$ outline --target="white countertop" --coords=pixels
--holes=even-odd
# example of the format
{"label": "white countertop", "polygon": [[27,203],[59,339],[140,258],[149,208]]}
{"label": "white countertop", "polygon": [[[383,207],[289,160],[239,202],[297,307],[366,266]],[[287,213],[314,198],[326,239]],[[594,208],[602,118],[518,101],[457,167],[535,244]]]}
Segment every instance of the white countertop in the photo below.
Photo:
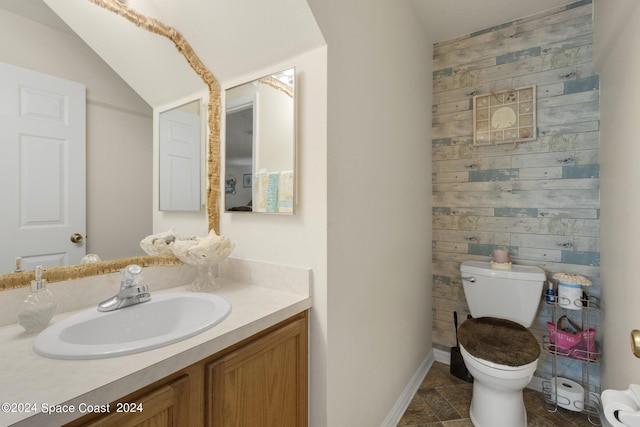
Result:
{"label": "white countertop", "polygon": [[[0,425],[38,426],[49,425],[59,425],[85,415],[78,412],[84,405],[95,405],[108,403],[154,382],[222,350],[311,307],[308,283],[291,287],[291,277],[284,277],[282,289],[278,289],[278,280],[272,280],[264,285],[248,284],[229,279],[219,279],[223,287],[213,293],[227,299],[232,305],[231,314],[219,324],[194,337],[157,349],[119,357],[91,360],[61,360],[44,358],[34,353],[32,348],[36,335],[27,335],[17,323],[0,327],[0,417]],[[66,412],[50,414],[41,412],[63,404],[75,409],[75,413]],[[185,285],[153,293],[152,296],[185,291]],[[73,311],[54,316],[53,323],[69,316]],[[304,278],[306,270],[291,268],[298,271],[293,276]],[[236,278],[252,277],[254,270],[249,274],[235,274]],[[283,267],[277,266],[275,272],[277,277]]]}

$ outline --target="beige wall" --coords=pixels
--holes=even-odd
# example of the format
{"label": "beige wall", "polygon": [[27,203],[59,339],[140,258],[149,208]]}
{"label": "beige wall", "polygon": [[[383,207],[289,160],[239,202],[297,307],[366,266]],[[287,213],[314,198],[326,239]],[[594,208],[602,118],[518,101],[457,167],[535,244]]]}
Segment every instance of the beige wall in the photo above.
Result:
{"label": "beige wall", "polygon": [[[430,85],[431,53],[417,24],[404,4],[399,7],[384,3],[310,1],[310,5],[327,42],[327,47],[223,84],[230,87],[287,66],[295,66],[298,74],[298,165],[299,201],[294,216],[222,214],[221,231],[236,243],[235,256],[309,267],[313,268],[313,306],[311,320],[310,425],[319,427],[381,425],[419,367],[431,351],[430,230],[431,205],[428,184],[431,178],[430,141],[431,89]],[[354,398],[366,390],[367,399]]]}
{"label": "beige wall", "polygon": [[[253,214],[221,212],[220,229],[222,234],[229,237],[235,244],[234,257],[251,259],[288,265],[308,267],[313,270],[312,283],[313,306],[310,319],[310,417],[314,426],[326,426],[326,380],[328,336],[327,331],[327,295],[328,291],[326,258],[327,250],[327,133],[326,126],[327,105],[326,101],[327,85],[327,53],[324,47],[290,59],[285,63],[277,63],[266,69],[255,70],[251,75],[239,76],[233,80],[221,82],[223,88],[229,88],[280,70],[295,66],[297,75],[296,88],[298,118],[297,167],[298,200],[294,215]],[[222,177],[226,173],[223,164]],[[224,122],[222,127],[224,141]]]}
{"label": "beige wall", "polygon": [[601,269],[603,312],[603,348],[605,356],[602,369],[602,388],[626,389],[630,383],[640,383],[640,360],[632,355],[629,344],[629,334],[632,329],[640,329],[640,288],[637,270],[637,241],[640,237],[640,223],[637,218],[640,205],[640,170],[637,165],[640,154],[638,118],[640,114],[640,57],[637,52],[640,41],[640,4],[635,0],[616,0],[615,5],[606,0],[595,0],[594,53],[594,62],[601,81],[601,243],[602,262]]}
{"label": "beige wall", "polygon": [[104,260],[140,255],[139,241],[151,232],[152,142],[152,121],[151,108],[102,61],[84,42],[69,34],[44,26],[0,9],[0,61],[82,83],[87,86],[87,252],[98,253]]}
{"label": "beige wall", "polygon": [[312,426],[377,426],[382,424],[394,404],[431,350],[431,230],[431,207],[429,185],[431,178],[430,131],[431,119],[431,47],[406,3],[375,0],[310,0],[309,3],[327,43],[328,60],[327,107],[327,288],[322,305],[326,310],[326,341],[322,348],[312,348],[312,370],[315,355],[324,353],[326,360],[326,396],[318,396],[312,376],[312,408],[317,409],[319,399],[326,399],[325,414],[312,413]]}
{"label": "beige wall", "polygon": [[87,249],[88,253],[96,253],[106,260],[145,254],[138,245],[141,239],[152,233],[151,191],[152,187],[151,163],[152,157],[152,117],[145,115],[133,114],[106,106],[89,104],[87,110],[87,189]]}

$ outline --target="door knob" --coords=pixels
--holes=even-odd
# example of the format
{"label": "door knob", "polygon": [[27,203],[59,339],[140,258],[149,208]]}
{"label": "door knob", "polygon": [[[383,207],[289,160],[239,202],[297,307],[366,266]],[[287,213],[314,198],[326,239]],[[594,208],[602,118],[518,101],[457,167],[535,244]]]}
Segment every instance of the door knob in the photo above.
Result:
{"label": "door knob", "polygon": [[633,353],[637,358],[640,358],[640,330],[634,329],[631,333],[631,345]]}
{"label": "door knob", "polygon": [[78,233],[75,233],[70,236],[70,241],[73,243],[82,243],[83,241],[83,237],[82,235]]}

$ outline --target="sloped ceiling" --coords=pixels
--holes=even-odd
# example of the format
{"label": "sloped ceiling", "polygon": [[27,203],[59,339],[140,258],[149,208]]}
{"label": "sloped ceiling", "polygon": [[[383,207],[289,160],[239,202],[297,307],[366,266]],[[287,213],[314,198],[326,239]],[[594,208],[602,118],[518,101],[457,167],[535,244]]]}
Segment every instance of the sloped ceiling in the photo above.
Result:
{"label": "sloped ceiling", "polygon": [[[128,0],[128,6],[177,29],[183,34],[203,62],[223,85],[230,80],[267,68],[324,44],[324,40],[306,1],[300,0]],[[43,0],[47,4],[153,107],[204,91],[204,85],[188,66],[168,40],[140,29],[124,19],[98,7],[87,0]],[[425,31],[434,43],[478,31],[556,7],[572,3],[568,0],[406,0],[424,26]],[[22,14],[53,26],[60,25],[40,7],[42,0],[0,0],[0,6],[15,13]]]}
{"label": "sloped ceiling", "polygon": [[[204,64],[222,84],[230,80],[271,66],[323,45],[324,40],[305,0],[279,0],[275,1],[253,0],[232,1],[224,0],[129,0],[126,5],[180,31]],[[203,91],[205,86],[168,39],[138,28],[127,20],[86,0],[43,0],[59,16],[133,88],[154,108]]]}

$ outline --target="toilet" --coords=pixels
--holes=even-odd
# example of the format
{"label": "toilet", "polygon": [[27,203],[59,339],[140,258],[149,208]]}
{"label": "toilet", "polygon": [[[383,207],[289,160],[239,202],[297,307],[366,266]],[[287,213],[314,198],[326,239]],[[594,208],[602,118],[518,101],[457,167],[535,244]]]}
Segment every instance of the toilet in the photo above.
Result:
{"label": "toilet", "polygon": [[460,324],[458,332],[461,353],[467,368],[474,378],[470,416],[475,427],[527,427],[526,411],[523,399],[523,390],[533,377],[541,351],[539,342],[527,328],[532,324],[537,312],[546,275],[543,269],[533,266],[514,265],[508,270],[492,269],[490,262],[464,261],[460,268],[465,296],[473,317]]}

